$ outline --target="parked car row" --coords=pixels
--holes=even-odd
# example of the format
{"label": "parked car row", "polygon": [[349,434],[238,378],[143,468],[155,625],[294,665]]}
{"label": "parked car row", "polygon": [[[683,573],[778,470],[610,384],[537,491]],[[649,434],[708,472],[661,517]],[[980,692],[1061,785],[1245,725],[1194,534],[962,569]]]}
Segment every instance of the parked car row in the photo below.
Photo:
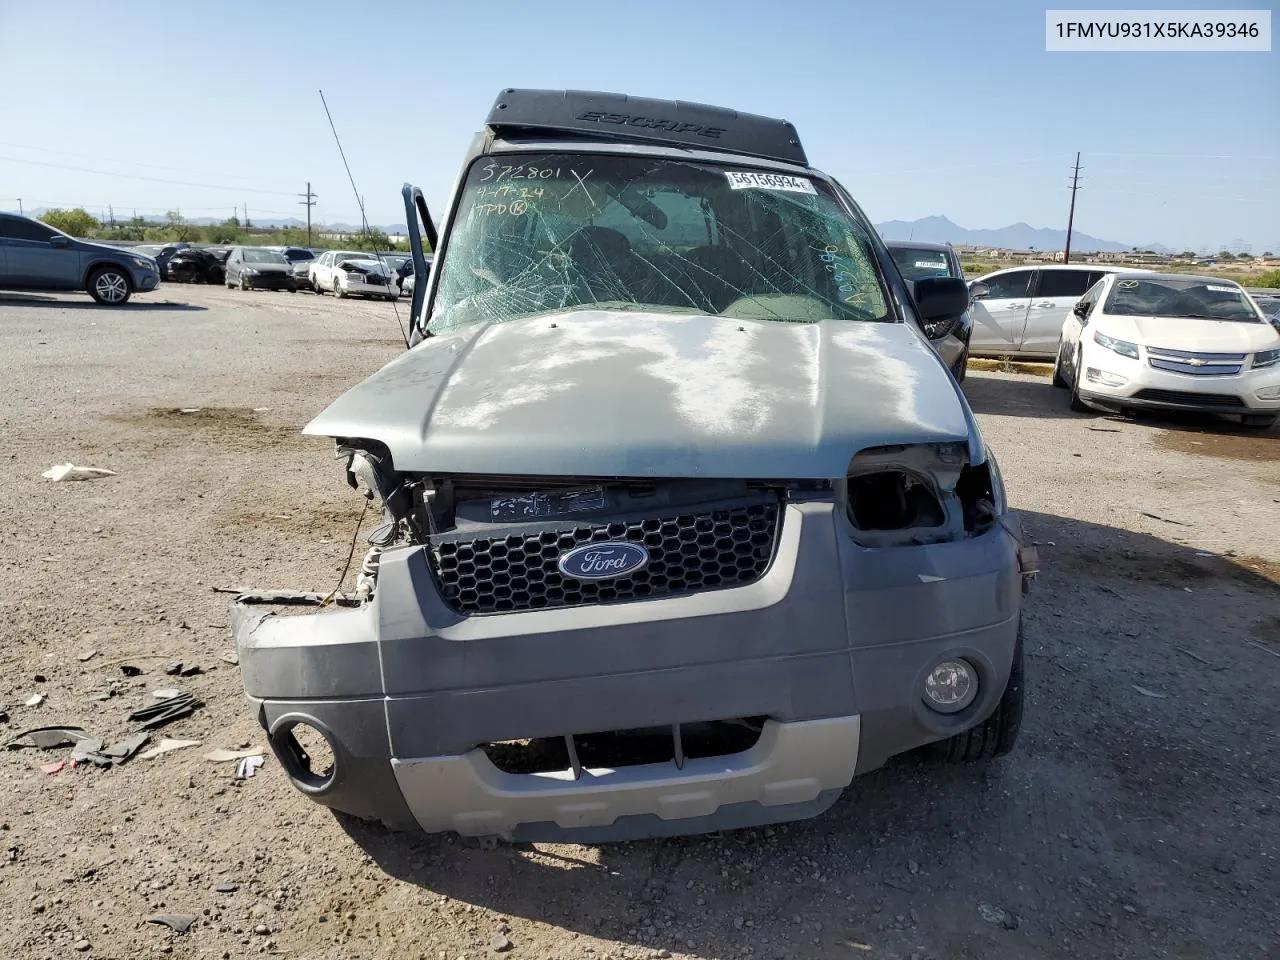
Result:
{"label": "parked car row", "polygon": [[[1178,410],[1238,416],[1247,425],[1267,429],[1280,417],[1280,290],[1261,288],[1247,290],[1233,281],[1201,276],[1167,274],[1117,266],[1033,265],[1001,269],[968,281],[969,307],[963,314],[924,325],[926,334],[958,380],[962,380],[969,355],[1053,360],[1053,386],[1070,390],[1071,409],[1125,412],[1144,409]],[[887,241],[886,246],[909,289],[926,277],[963,277],[962,267],[950,244]]]}

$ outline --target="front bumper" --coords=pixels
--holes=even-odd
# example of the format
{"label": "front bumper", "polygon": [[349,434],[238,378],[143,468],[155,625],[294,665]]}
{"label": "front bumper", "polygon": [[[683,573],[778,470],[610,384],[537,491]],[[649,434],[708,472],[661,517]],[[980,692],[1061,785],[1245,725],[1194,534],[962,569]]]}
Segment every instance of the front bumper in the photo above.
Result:
{"label": "front bumper", "polygon": [[136,274],[134,280],[135,289],[139,292],[146,292],[154,290],[159,284],[160,278],[158,273],[146,272]]}
{"label": "front bumper", "polygon": [[355,296],[377,296],[381,297],[398,296],[399,292],[393,283],[373,283],[353,278],[349,276],[339,276],[337,281],[342,287],[344,293]]}
{"label": "front bumper", "polygon": [[[1280,387],[1280,365],[1258,368],[1245,367],[1240,373],[1225,375],[1194,375],[1156,369],[1150,366],[1144,352],[1141,360],[1134,360],[1097,347],[1084,353],[1079,376],[1078,392],[1082,400],[1095,406],[1110,409],[1138,408],[1231,415],[1262,415],[1280,412],[1280,398],[1265,400],[1258,397],[1257,392]],[[1110,377],[1125,378],[1122,384],[1106,382]]]}
{"label": "front bumper", "polygon": [[[596,842],[741,827],[817,815],[831,805],[856,774],[876,768],[891,756],[973,726],[992,712],[1006,684],[1018,629],[1022,584],[1016,519],[965,542],[868,550],[849,541],[830,501],[787,503],[775,560],[761,579],[745,586],[645,601],[465,617],[450,612],[438,592],[423,547],[400,548],[383,553],[374,600],[356,608],[278,617],[237,599],[230,614],[247,694],[295,786],[333,808],[401,828],[531,840]],[[767,717],[760,739],[743,753],[665,763],[547,774],[503,774],[478,746],[499,741],[676,725],[741,717]],[[933,713],[920,700],[923,678],[937,661],[954,655],[966,657],[977,668],[981,691],[972,706],[952,717]],[[335,755],[332,775],[319,779],[299,768],[289,747],[291,729],[300,722],[322,731]]]}
{"label": "front bumper", "polygon": [[291,274],[264,274],[248,275],[243,276],[248,287],[252,289],[285,290],[297,290],[297,282]]}

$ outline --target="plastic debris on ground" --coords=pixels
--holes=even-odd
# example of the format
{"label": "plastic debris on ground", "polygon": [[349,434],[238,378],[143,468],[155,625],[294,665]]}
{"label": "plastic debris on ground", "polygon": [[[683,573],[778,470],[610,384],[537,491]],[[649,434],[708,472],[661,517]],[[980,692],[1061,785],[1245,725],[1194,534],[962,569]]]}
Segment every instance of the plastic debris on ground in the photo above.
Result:
{"label": "plastic debris on ground", "polygon": [[73,750],[71,759],[75,763],[92,763],[98,766],[107,767],[125,763],[149,741],[150,735],[144,732],[136,734],[107,746],[96,740],[83,740],[77,743]]}
{"label": "plastic debris on ground", "polygon": [[73,746],[83,740],[90,739],[89,734],[82,728],[75,726],[50,726],[30,729],[19,734],[5,743],[6,749],[17,749],[30,747],[46,750],[67,746]]}
{"label": "plastic debris on ground", "polygon": [[219,748],[206,753],[203,758],[212,762],[228,762],[250,757],[262,755],[262,751],[256,748],[235,750]]}
{"label": "plastic debris on ground", "polygon": [[139,754],[139,759],[153,759],[166,753],[193,746],[201,745],[202,741],[198,740],[185,740],[162,738],[157,745]]}
{"label": "plastic debris on ground", "polygon": [[148,918],[147,922],[167,926],[179,934],[185,934],[197,919],[197,915],[173,914],[158,914]]}
{"label": "plastic debris on ground", "polygon": [[234,777],[238,780],[242,780],[250,778],[254,776],[257,769],[263,766],[265,759],[262,755],[255,755],[241,758],[237,764]]}
{"label": "plastic debris on ground", "polygon": [[138,709],[129,714],[129,720],[142,722],[143,729],[154,729],[180,718],[190,716],[198,707],[203,706],[203,702],[197,699],[191,694],[179,694],[178,696],[165,699],[150,706]]}
{"label": "plastic debris on ground", "polygon": [[30,707],[36,707],[42,704],[45,699],[45,695],[40,693],[36,693],[25,702],[25,706]]}
{"label": "plastic debris on ground", "polygon": [[43,473],[42,477],[55,482],[66,481],[79,481],[96,479],[116,475],[114,471],[100,468],[75,466],[70,462],[55,465]]}
{"label": "plastic debris on ground", "polygon": [[153,691],[152,696],[159,700],[165,700],[175,698],[182,694],[179,690],[172,688],[161,688]]}
{"label": "plastic debris on ground", "polygon": [[79,654],[77,658],[80,662],[86,662],[96,656],[98,651],[94,650],[88,650]]}

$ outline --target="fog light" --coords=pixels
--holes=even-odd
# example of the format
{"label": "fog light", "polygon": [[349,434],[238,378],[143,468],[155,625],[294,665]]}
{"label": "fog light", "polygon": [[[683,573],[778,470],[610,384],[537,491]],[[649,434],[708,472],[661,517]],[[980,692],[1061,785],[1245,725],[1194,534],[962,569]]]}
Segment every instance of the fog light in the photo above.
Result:
{"label": "fog light", "polygon": [[1280,400],[1280,384],[1274,386],[1266,387],[1255,392],[1256,398],[1260,400]]}
{"label": "fog light", "polygon": [[1119,387],[1124,386],[1128,381],[1129,378],[1094,368],[1086,368],[1086,378],[1088,381],[1112,387]]}
{"label": "fog light", "polygon": [[944,661],[938,664],[927,677],[924,685],[925,703],[934,710],[943,713],[956,713],[970,705],[975,699],[978,689],[978,680],[974,668],[966,661],[957,659]]}

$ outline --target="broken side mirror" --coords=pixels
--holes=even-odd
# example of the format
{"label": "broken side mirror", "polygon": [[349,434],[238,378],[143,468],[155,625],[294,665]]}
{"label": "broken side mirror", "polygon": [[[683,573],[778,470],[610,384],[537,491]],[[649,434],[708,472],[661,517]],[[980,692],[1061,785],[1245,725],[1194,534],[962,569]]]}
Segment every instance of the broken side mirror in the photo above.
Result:
{"label": "broken side mirror", "polygon": [[425,335],[423,312],[425,304],[429,266],[425,256],[423,236],[434,258],[437,250],[438,235],[421,189],[406,182],[402,189],[415,280],[412,292],[410,318],[411,337],[410,345],[417,344]]}
{"label": "broken side mirror", "polygon": [[1091,304],[1079,302],[1073,306],[1072,311],[1076,317],[1086,322],[1091,308]]}
{"label": "broken side mirror", "polygon": [[979,300],[987,298],[990,292],[988,285],[980,281],[974,281],[969,287],[969,295],[972,300]]}

